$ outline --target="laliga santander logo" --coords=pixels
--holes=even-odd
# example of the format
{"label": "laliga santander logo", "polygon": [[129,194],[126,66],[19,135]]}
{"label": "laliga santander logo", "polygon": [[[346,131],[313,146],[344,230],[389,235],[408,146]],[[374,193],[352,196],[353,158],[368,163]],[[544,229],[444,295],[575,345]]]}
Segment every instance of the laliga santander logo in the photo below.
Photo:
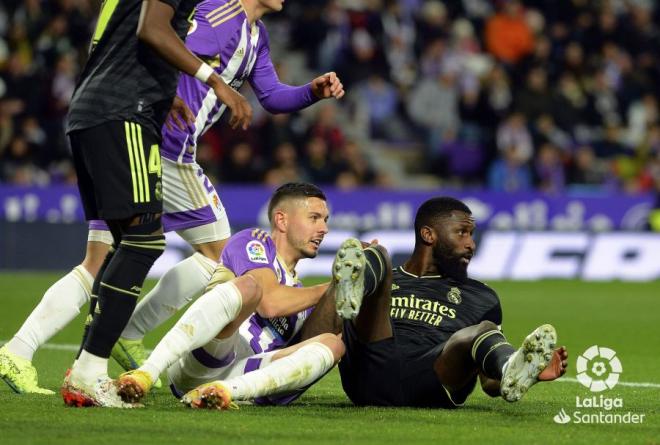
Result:
{"label": "laliga santander logo", "polygon": [[577,363],[576,367],[577,373],[577,380],[584,386],[588,388],[593,392],[600,392],[605,390],[614,388],[618,382],[620,374],[622,373],[622,365],[614,350],[604,347],[599,347],[595,345],[589,348],[581,355],[577,359]]}
{"label": "laliga santander logo", "polygon": [[[560,412],[552,418],[556,424],[639,424],[644,423],[646,414],[632,411],[623,411],[625,401],[620,397],[609,398],[602,394],[586,397],[576,396],[575,409],[570,415],[562,408]],[[577,359],[577,381],[594,393],[612,389],[617,385],[622,369],[622,365],[614,350],[596,345],[590,347],[581,355]]]}

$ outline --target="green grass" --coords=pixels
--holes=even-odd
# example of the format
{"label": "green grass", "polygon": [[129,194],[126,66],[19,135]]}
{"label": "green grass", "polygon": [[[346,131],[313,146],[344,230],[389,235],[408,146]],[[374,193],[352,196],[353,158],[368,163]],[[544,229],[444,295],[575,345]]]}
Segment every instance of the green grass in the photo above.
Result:
{"label": "green grass", "polygon": [[[144,410],[78,409],[66,408],[59,397],[47,396],[16,395],[0,382],[0,443],[124,444],[141,443],[283,444],[364,443],[549,443],[631,443],[660,444],[660,388],[618,386],[604,395],[624,398],[624,408],[613,412],[630,411],[646,414],[646,422],[640,425],[556,425],[551,418],[563,408],[570,413],[575,410],[575,398],[590,396],[588,390],[575,383],[538,384],[520,403],[510,404],[498,399],[490,399],[477,391],[460,410],[354,408],[342,391],[338,373],[334,370],[292,406],[271,408],[247,406],[232,412],[200,412],[183,409],[166,389],[150,395]],[[558,329],[561,343],[567,346],[571,355],[569,377],[575,377],[575,358],[593,343],[615,349],[623,364],[622,382],[660,382],[660,283],[585,283],[573,281],[545,281],[536,283],[490,283],[500,294],[504,309],[504,331],[515,345],[534,327],[544,322],[552,322]],[[11,337],[57,275],[47,274],[0,274],[0,340]],[[42,385],[54,389],[58,388],[65,370],[72,363],[73,351],[43,349],[34,357]],[[82,316],[51,340],[50,344],[77,344],[82,331]],[[165,327],[147,337],[147,345],[153,347]],[[111,374],[119,370],[113,365]]]}

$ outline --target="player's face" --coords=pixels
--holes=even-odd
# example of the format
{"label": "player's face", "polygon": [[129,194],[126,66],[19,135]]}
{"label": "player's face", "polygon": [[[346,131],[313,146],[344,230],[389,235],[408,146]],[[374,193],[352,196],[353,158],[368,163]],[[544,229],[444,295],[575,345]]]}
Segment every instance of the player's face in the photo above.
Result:
{"label": "player's face", "polygon": [[316,197],[299,200],[300,204],[293,207],[289,216],[289,224],[287,230],[287,238],[292,247],[299,251],[301,258],[313,258],[317,255],[321,243],[324,237],[328,232],[328,227],[327,222],[329,217],[329,213],[326,202]]}
{"label": "player's face", "polygon": [[438,234],[438,238],[433,248],[433,253],[434,259],[439,268],[443,273],[460,280],[465,280],[467,277],[467,268],[472,257],[473,257],[476,247],[473,237],[475,226],[474,220],[469,214],[459,211],[452,211],[449,217],[441,219],[435,228]]}

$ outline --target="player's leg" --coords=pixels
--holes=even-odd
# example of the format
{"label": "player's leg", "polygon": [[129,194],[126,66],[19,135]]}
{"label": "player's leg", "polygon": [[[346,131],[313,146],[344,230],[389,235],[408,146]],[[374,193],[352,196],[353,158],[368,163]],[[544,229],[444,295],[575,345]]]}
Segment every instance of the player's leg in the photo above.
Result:
{"label": "player's leg", "polygon": [[238,329],[241,323],[253,313],[261,299],[261,288],[251,276],[244,276],[215,286],[194,302],[170,331],[166,334],[143,365],[136,370],[122,374],[118,382],[120,394],[124,400],[135,401],[143,397],[161,373],[186,353],[206,344],[215,337],[230,338]]}
{"label": "player's leg", "polygon": [[336,255],[333,265],[333,280],[330,286],[304,325],[301,331],[301,339],[306,340],[326,332],[341,333],[342,319],[352,319],[359,340],[366,343],[373,342],[392,337],[390,318],[390,298],[392,274],[391,260],[385,248],[380,245],[371,245],[363,249],[363,245],[357,239],[347,239],[341,246]]}
{"label": "player's leg", "polygon": [[[126,370],[137,369],[146,359],[146,353],[143,344],[144,336],[162,324],[203,292],[207,285],[217,265],[216,261],[198,251],[192,255],[176,264],[161,277],[155,287],[140,300],[132,316],[112,351],[112,357]],[[225,244],[225,240],[212,243],[214,252],[220,252]]]}
{"label": "player's leg", "polygon": [[78,158],[77,165],[82,163],[87,173],[93,180],[94,206],[90,212],[86,206],[86,217],[105,219],[113,235],[116,248],[104,271],[98,277],[98,306],[82,351],[66,380],[62,393],[66,403],[77,406],[92,404],[104,406],[126,406],[113,392],[113,384],[107,376],[107,362],[112,348],[131,315],[147,274],[153,264],[165,248],[165,243],[160,216],[162,209],[160,154],[157,142],[159,137],[137,124],[126,122],[110,122],[77,133],[71,137],[74,159]]}
{"label": "player's leg", "polygon": [[100,278],[104,273],[116,250],[115,237],[111,232],[105,222],[96,220],[89,223],[90,230],[88,239],[107,243],[107,247],[103,256],[99,256],[100,262],[95,274],[91,289],[90,302],[88,310],[88,314],[85,320],[83,334],[81,344],[76,356],[76,361],[82,352],[94,315],[97,311],[99,286],[100,284]]}
{"label": "player's leg", "polygon": [[[327,333],[273,353],[259,355],[258,369],[222,380],[215,381],[201,385],[184,395],[181,399],[183,403],[192,408],[227,409],[232,401],[248,401],[257,399],[270,404],[287,404],[299,397],[308,387],[329,372],[342,356],[345,350],[342,341],[334,334]],[[242,370],[246,367],[244,363],[256,358],[248,358],[236,363],[235,367]]]}
{"label": "player's leg", "polygon": [[437,377],[443,386],[451,395],[463,392],[466,387],[473,385],[477,374],[481,373],[488,378],[501,383],[501,395],[508,401],[518,401],[530,387],[538,381],[539,374],[546,368],[552,359],[557,338],[554,328],[549,325],[543,325],[533,331],[524,341],[522,346],[517,350],[512,347],[494,323],[485,321],[479,324],[462,329],[453,334],[447,342],[435,362],[434,367]]}
{"label": "player's leg", "polygon": [[[373,245],[364,249],[365,266],[363,277],[363,300],[354,321],[355,329],[359,340],[366,343],[376,342],[393,336],[390,316],[392,273],[391,260],[385,248],[380,245]],[[338,295],[340,288],[338,283]]]}
{"label": "player's leg", "polygon": [[51,286],[11,340],[0,349],[0,376],[16,393],[30,393],[55,394],[52,391],[39,387],[36,370],[31,363],[34,352],[78,315],[82,306],[90,299],[94,277],[96,276],[111,243],[112,238],[107,230],[93,230],[90,224],[90,228],[85,257],[82,263]]}
{"label": "player's leg", "polygon": [[231,233],[226,212],[213,186],[197,163],[181,164],[162,158],[163,174],[164,213],[163,220],[166,231],[174,230],[193,247],[195,253],[177,264],[163,275],[156,285],[138,304],[130,320],[113,350],[112,355],[125,370],[135,369],[144,363],[146,355],[142,342],[143,337],[165,321],[204,291],[216,267],[225,244]]}

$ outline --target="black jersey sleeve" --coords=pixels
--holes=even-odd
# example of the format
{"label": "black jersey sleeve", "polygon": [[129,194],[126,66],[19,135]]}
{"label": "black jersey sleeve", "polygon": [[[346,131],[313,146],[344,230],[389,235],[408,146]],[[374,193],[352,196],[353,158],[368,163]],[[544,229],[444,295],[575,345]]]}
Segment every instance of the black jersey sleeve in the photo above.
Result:
{"label": "black jersey sleeve", "polygon": [[497,304],[487,311],[482,318],[482,321],[491,321],[497,325],[501,327],[502,321],[502,313],[501,306],[498,301]]}

